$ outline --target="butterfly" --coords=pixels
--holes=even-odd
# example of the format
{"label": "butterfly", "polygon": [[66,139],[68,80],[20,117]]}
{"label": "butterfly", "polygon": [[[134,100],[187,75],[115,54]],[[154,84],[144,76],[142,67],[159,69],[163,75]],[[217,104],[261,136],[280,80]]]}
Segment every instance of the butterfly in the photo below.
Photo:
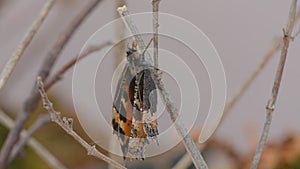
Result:
{"label": "butterfly", "polygon": [[140,159],[144,160],[145,156],[144,154],[146,145],[149,144],[149,140],[155,140],[158,144],[157,136],[159,135],[157,126],[158,126],[156,113],[157,109],[157,88],[153,79],[154,79],[153,67],[146,62],[143,54],[140,54],[137,50],[137,43],[133,41],[132,47],[128,48],[127,55],[127,62],[119,79],[118,82],[112,108],[112,122],[113,134],[117,135],[123,154],[124,161],[128,157],[131,159]]}

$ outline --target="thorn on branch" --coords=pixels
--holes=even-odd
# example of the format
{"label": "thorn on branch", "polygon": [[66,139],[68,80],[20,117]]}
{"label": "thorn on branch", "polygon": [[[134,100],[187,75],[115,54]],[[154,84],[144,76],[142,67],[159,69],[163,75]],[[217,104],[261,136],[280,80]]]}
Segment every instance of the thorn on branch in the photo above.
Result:
{"label": "thorn on branch", "polygon": [[271,99],[269,99],[267,104],[266,108],[268,111],[269,112],[273,112],[275,108],[274,101]]}
{"label": "thorn on branch", "polygon": [[92,145],[88,151],[88,155],[93,155],[96,150],[96,146],[94,144],[93,147]]}
{"label": "thorn on branch", "polygon": [[73,119],[71,118],[62,117],[64,118],[62,120],[63,122],[69,130],[73,130]]}

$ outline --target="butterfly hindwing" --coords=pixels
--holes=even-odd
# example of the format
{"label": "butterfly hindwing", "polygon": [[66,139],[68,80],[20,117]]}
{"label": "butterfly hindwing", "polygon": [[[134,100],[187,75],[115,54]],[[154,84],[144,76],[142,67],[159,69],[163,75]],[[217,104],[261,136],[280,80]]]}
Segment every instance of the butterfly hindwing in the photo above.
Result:
{"label": "butterfly hindwing", "polygon": [[141,77],[139,87],[140,85],[140,91],[142,98],[141,97],[143,116],[143,120],[144,130],[146,133],[148,137],[155,137],[158,135],[157,122],[156,112],[157,110],[157,93],[156,88],[157,90],[155,83],[153,79],[153,69],[147,68],[141,72]]}

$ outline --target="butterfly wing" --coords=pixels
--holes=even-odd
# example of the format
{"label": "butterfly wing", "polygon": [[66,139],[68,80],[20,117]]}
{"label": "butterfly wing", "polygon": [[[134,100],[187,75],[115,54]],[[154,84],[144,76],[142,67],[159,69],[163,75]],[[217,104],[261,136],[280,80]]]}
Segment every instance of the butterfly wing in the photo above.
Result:
{"label": "butterfly wing", "polygon": [[124,157],[124,159],[128,151],[128,145],[131,134],[133,111],[132,105],[130,99],[130,94],[129,89],[130,79],[132,79],[132,74],[130,71],[129,66],[127,63],[124,68],[123,72],[118,82],[117,88],[113,105],[112,115],[112,119],[113,133],[117,135],[119,139],[121,147]]}
{"label": "butterfly wing", "polygon": [[[156,86],[153,80],[153,70],[143,67],[138,61],[134,62],[132,59],[134,54],[136,54],[136,51],[132,52],[129,52],[127,56],[129,62],[125,66],[123,72],[118,82],[117,89],[114,100],[112,114],[112,119],[113,133],[118,136],[123,154],[124,159],[127,157],[138,159],[144,159],[144,155],[145,147],[149,143],[148,138],[156,138],[158,134],[157,126],[156,113],[157,99]],[[137,73],[138,68],[144,69]]]}
{"label": "butterfly wing", "polygon": [[144,69],[142,72],[141,80],[140,84],[142,99],[141,98],[143,109],[142,107],[143,115],[143,120],[144,129],[148,137],[153,137],[154,139],[158,135],[157,122],[157,118],[156,114],[157,108],[157,90],[155,83],[153,79],[153,73],[152,69],[147,68],[149,69]]}

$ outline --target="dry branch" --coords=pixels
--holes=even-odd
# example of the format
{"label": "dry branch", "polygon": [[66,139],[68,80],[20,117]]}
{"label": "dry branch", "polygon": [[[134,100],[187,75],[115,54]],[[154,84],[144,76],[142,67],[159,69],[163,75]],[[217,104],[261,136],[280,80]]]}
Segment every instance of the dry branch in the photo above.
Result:
{"label": "dry branch", "polygon": [[[125,25],[121,22],[116,22],[114,29],[115,29],[115,34],[119,43],[117,43],[114,47],[114,67],[117,68],[117,67],[121,62],[124,58],[122,57],[126,52],[126,42],[122,40],[124,38],[126,34],[126,30]],[[110,152],[118,151],[119,149],[119,144],[113,141],[115,138],[112,134],[109,139],[109,157],[124,165],[125,161],[119,158],[118,158]],[[126,1],[125,0],[121,1],[117,0],[118,1],[114,1],[114,7],[115,9],[120,6],[126,5]],[[114,11],[114,18],[119,20],[120,16],[118,11]],[[109,164],[108,169],[114,169],[114,167],[110,165]]]}
{"label": "dry branch", "polygon": [[[50,168],[63,169],[68,169],[53,155],[42,145],[35,139],[34,138],[30,138],[27,143],[28,146],[43,160],[48,164]],[[15,125],[13,120],[8,116],[0,109],[0,123],[2,124],[9,129],[12,129],[14,126]],[[21,134],[21,138],[24,139],[28,134],[29,133],[25,130],[22,130]]]}
{"label": "dry branch", "polygon": [[102,0],[92,0],[84,7],[72,21],[65,31],[62,32],[56,42],[52,49],[48,54],[40,72],[39,71],[39,76],[45,80],[46,80],[51,70],[53,65],[57,59],[57,58],[65,46],[71,38],[75,32],[83,22],[85,19],[95,8]]}
{"label": "dry branch", "polygon": [[[268,51],[266,52],[258,66],[256,67],[246,79],[230,100],[226,103],[224,110],[223,116],[222,117],[222,121],[224,120],[232,109],[234,107],[244,94],[249,88],[250,86],[265,67],[267,64],[280,48],[282,44],[282,38],[278,37],[276,37],[273,44],[272,45]],[[190,165],[192,161],[188,157],[186,153],[176,164],[173,169],[178,168],[183,168],[183,166],[188,166]],[[297,22],[300,18],[300,12],[299,8],[296,15],[295,22]],[[294,36],[294,37],[298,35],[299,33],[298,31]]]}
{"label": "dry branch", "polygon": [[154,50],[153,54],[154,62],[154,67],[157,68],[158,68],[158,30],[159,24],[158,19],[159,15],[158,11],[159,13],[159,6],[160,0],[152,0],[153,10],[153,34]]}
{"label": "dry branch", "polygon": [[[45,80],[48,76],[54,64],[62,50],[79,26],[84,20],[102,0],[92,0],[85,6],[82,9],[78,14],[72,21],[68,27],[59,35],[57,40],[53,47],[50,51],[45,59],[43,64],[38,74]],[[1,150],[0,157],[0,168],[5,169],[8,164],[8,159],[11,153],[13,146],[15,145],[24,126],[31,114],[36,108],[38,104],[40,97],[36,89],[35,84],[29,96],[26,100],[24,104],[23,112],[20,112],[16,121],[15,126],[10,132]]]}
{"label": "dry branch", "polygon": [[55,1],[56,0],[49,0],[44,6],[41,11],[38,17],[33,23],[29,29],[29,30],[25,35],[19,46],[17,47],[12,55],[6,64],[0,75],[0,91],[6,83],[21,57],[26,49],[29,45],[35,35],[39,29],[46,17],[49,13]]}
{"label": "dry branch", "polygon": [[[48,82],[46,83],[45,88],[46,91],[50,88],[59,80],[60,80],[63,75],[77,63],[92,53],[96,52],[104,48],[105,47],[113,44],[113,42],[108,41],[99,45],[98,45],[87,47],[87,49],[77,57],[75,57],[68,62],[52,76]],[[49,115],[44,115],[42,116],[36,120],[35,124],[29,129],[26,136],[19,141],[13,149],[12,154],[10,158],[10,162],[13,161],[18,154],[23,148],[27,142],[32,136],[35,132],[50,122],[50,118]]]}
{"label": "dry branch", "polygon": [[92,46],[88,47],[85,51],[76,57],[75,57],[67,63],[61,68],[46,82],[45,87],[46,91],[51,87],[58,81],[60,80],[65,73],[67,71],[72,67],[78,62],[83,59],[89,55],[102,49],[106,47],[115,44],[111,41],[107,41],[107,42],[102,43],[99,45]]}
{"label": "dry branch", "polygon": [[128,11],[126,6],[124,5],[123,7],[119,7],[117,10],[119,13],[122,19],[126,26],[133,36],[134,40],[137,42],[139,51],[141,52],[145,51],[145,55],[144,55],[146,60],[151,64],[153,64],[153,62],[149,53],[148,50],[144,50],[146,49],[146,47],[145,43],[140,35],[138,30],[131,17],[129,17],[129,11]]}
{"label": "dry branch", "polygon": [[[268,50],[259,64],[248,77],[237,91],[235,94],[226,105],[224,111],[223,117],[222,120],[223,120],[235,105],[238,101],[243,95],[256,78],[261,72],[265,67],[270,60],[280,48],[282,44],[283,41],[281,37],[276,37],[273,44],[269,50]],[[298,9],[295,19],[295,23],[296,22],[300,19],[300,9]],[[293,36],[295,37],[299,35],[300,31],[300,28],[297,33]]]}
{"label": "dry branch", "polygon": [[[115,52],[115,58],[114,56],[115,62],[116,67],[123,59],[123,58],[119,56],[123,56],[126,51],[125,52],[126,46],[126,42],[124,41],[122,41],[126,33],[126,29],[124,24],[121,22],[116,22],[115,28],[115,32],[117,39],[118,40],[122,40],[117,44],[116,44],[114,52]],[[115,6],[116,8],[120,6],[122,6],[126,4],[126,0],[122,1],[117,0],[116,2],[115,0]],[[114,17],[115,19],[119,19],[120,17],[119,13],[116,10],[114,13]]]}
{"label": "dry branch", "polygon": [[[275,42],[264,56],[261,62],[260,63],[253,71],[243,83],[239,89],[238,89],[234,95],[226,104],[224,109],[224,113],[222,118],[222,122],[225,119],[228,114],[236,104],[243,95],[248,89],[253,82],[260,73],[275,54],[280,48],[280,45],[282,41],[282,39],[278,38],[276,38]],[[186,153],[176,164],[173,168],[174,169],[186,168],[191,165],[192,161],[188,155]],[[208,140],[208,145],[211,141],[212,140]],[[206,146],[206,144],[203,145]]]}
{"label": "dry branch", "polygon": [[173,169],[184,169],[182,168],[186,169],[190,167],[192,163],[192,159],[190,157],[188,153],[185,153],[172,168]]}
{"label": "dry branch", "polygon": [[14,147],[12,151],[12,153],[9,160],[11,163],[23,149],[25,145],[30,139],[35,132],[36,132],[41,128],[50,122],[50,118],[49,115],[42,115],[42,117],[41,115],[27,132],[26,136],[19,141]]}
{"label": "dry branch", "polygon": [[[170,98],[170,96],[165,87],[161,79],[161,72],[157,71],[156,75],[156,82],[163,100],[166,106],[167,111],[168,111],[178,133],[183,140],[183,143],[187,151],[190,155],[194,163],[195,167],[199,169],[199,168],[204,169],[208,168],[202,156],[195,143],[184,126],[181,119],[178,115],[178,110],[173,103]],[[145,44],[142,39],[137,28],[132,20],[129,15],[129,13],[125,5],[122,7],[118,8],[118,10],[124,22],[125,23],[137,42],[140,50],[143,51],[144,48],[145,50]],[[148,52],[145,52],[145,58],[150,64],[151,62],[151,58]]]}
{"label": "dry branch", "polygon": [[291,35],[294,28],[295,23],[297,0],[293,0],[290,9],[288,21],[286,28],[283,32],[283,45],[281,49],[281,54],[279,63],[276,74],[271,96],[269,100],[268,101],[266,108],[266,117],[264,126],[262,134],[260,138],[259,144],[256,150],[252,164],[251,169],[256,169],[260,160],[262,152],[268,136],[272,119],[272,114],[275,108],[275,105],[277,98],[282,77],[287,55],[288,50],[291,39]]}
{"label": "dry branch", "polygon": [[44,89],[44,85],[40,77],[37,78],[37,83],[38,89],[42,98],[44,108],[49,112],[52,121],[59,125],[65,132],[71,136],[87,150],[88,154],[97,158],[105,161],[111,165],[119,169],[125,169],[127,168],[118,163],[101,153],[96,149],[95,145],[93,146],[90,145],[75,132],[72,127],[73,123],[73,119],[71,118],[64,118],[66,117],[61,118],[60,114],[61,113],[54,110],[53,105],[49,100]]}
{"label": "dry branch", "polygon": [[265,67],[267,64],[279,49],[282,43],[282,39],[278,37],[277,36],[274,43],[269,50],[264,56],[260,63],[259,64],[248,77],[243,83],[239,89],[235,93],[235,94],[226,105],[224,109],[224,113],[222,119],[223,120],[229,112],[234,107],[237,102],[243,95],[247,90],[256,78]]}

